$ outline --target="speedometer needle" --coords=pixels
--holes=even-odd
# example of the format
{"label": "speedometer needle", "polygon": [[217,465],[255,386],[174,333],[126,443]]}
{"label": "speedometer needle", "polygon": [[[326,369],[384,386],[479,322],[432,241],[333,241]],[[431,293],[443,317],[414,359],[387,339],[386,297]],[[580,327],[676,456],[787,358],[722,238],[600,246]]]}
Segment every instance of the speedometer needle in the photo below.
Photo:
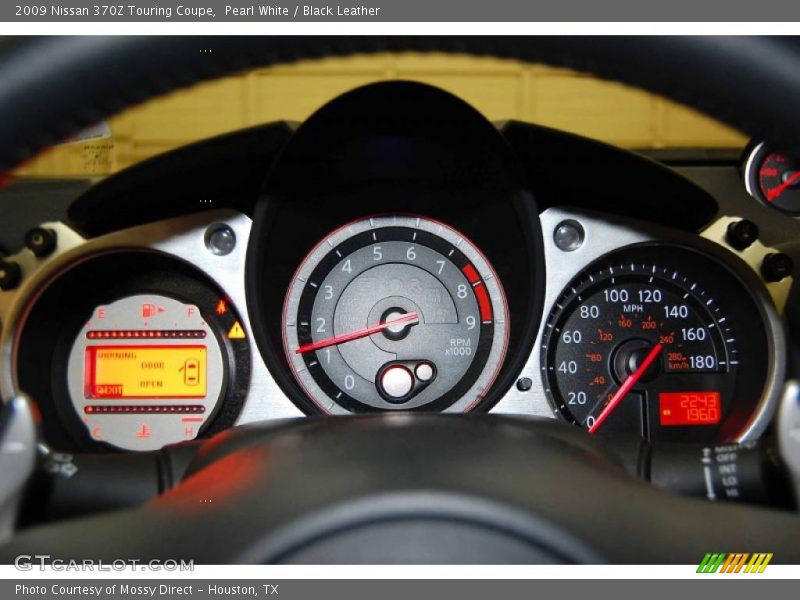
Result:
{"label": "speedometer needle", "polygon": [[399,317],[376,325],[342,335],[336,336],[300,346],[296,348],[295,353],[300,354],[325,348],[331,346],[340,344],[358,339],[363,338],[393,326],[404,324],[412,325],[419,323],[419,316],[417,312],[410,312]]}
{"label": "speedometer needle", "polygon": [[663,345],[659,343],[653,347],[642,362],[637,369],[624,380],[621,386],[598,416],[595,421],[588,429],[588,433],[594,433],[608,417],[625,397],[631,389],[640,379],[655,360],[663,349]]}

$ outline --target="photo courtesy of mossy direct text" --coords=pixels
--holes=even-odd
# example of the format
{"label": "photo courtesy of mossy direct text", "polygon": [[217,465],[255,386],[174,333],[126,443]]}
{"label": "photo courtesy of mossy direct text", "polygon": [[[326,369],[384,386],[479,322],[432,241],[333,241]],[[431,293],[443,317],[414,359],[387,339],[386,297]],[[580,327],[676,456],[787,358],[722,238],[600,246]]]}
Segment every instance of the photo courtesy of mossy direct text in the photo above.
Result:
{"label": "photo courtesy of mossy direct text", "polygon": [[196,594],[230,597],[235,596],[255,597],[260,596],[276,596],[280,594],[279,584],[243,585],[224,584],[190,585],[160,584],[156,585],[134,585],[123,583],[117,583],[89,585],[56,583],[47,585],[39,584],[28,585],[19,583],[15,587],[15,595],[43,597],[52,596],[63,596],[100,597],[120,594],[124,596],[145,597],[155,598],[165,596],[190,596]]}

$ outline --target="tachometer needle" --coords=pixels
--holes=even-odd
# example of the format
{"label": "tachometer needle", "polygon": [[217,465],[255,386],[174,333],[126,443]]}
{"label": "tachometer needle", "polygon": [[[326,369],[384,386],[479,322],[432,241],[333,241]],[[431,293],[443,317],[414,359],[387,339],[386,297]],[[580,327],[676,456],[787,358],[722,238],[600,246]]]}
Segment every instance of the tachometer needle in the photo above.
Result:
{"label": "tachometer needle", "polygon": [[375,333],[382,331],[387,328],[402,324],[411,325],[419,323],[419,316],[417,312],[411,312],[401,316],[376,325],[352,332],[329,338],[297,347],[295,353],[300,354],[321,349],[366,337]]}
{"label": "tachometer needle", "polygon": [[642,362],[637,369],[624,380],[621,386],[598,416],[595,421],[588,429],[588,433],[594,433],[608,417],[625,397],[631,389],[639,380],[655,360],[663,349],[663,345],[659,343],[653,347]]}

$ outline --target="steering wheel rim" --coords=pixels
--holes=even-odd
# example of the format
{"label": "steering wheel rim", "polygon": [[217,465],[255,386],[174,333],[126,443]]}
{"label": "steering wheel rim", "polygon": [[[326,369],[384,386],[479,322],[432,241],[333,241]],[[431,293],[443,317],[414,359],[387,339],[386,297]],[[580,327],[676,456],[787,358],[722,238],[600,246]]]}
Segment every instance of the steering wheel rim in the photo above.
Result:
{"label": "steering wheel rim", "polygon": [[[173,89],[247,68],[309,58],[379,51],[437,51],[483,54],[570,67],[626,82],[671,98],[782,147],[800,147],[800,118],[786,98],[800,98],[800,52],[796,41],[770,38],[666,37],[638,38],[520,38],[450,37],[209,38],[93,37],[17,39],[0,43],[0,117],[7,126],[0,141],[0,170],[6,171],[62,137],[133,104]],[[568,535],[572,549],[552,554],[562,559],[597,562],[605,558],[630,562],[660,558],[667,562],[693,560],[705,535],[708,543],[767,544],[781,548],[783,560],[800,560],[800,551],[793,542],[800,537],[800,525],[795,517],[759,509],[714,505],[639,487],[639,491],[656,504],[693,515],[693,542],[684,546],[665,525],[648,528],[645,521],[637,521],[639,530],[628,532],[665,543],[657,552],[635,554],[627,544],[625,553],[614,553],[609,547],[596,555],[597,539],[585,547]],[[113,547],[118,558],[152,549],[152,534],[169,526],[164,514],[173,519],[188,487],[178,487],[173,493],[137,509],[29,530],[0,549],[0,556],[8,559],[23,548],[40,547],[54,556],[96,555],[103,549],[101,533],[123,527],[136,534],[122,546]],[[251,449],[261,458],[261,468],[269,467],[269,452],[285,452],[286,440],[305,439],[312,450],[320,437],[290,429],[279,442],[261,428],[256,428],[252,443],[222,453],[222,461]],[[617,472],[599,448],[585,450],[570,431],[560,442],[581,454],[583,463],[606,474],[609,486],[619,484],[628,491],[639,484]],[[416,424],[432,418],[434,436],[445,444],[450,426],[474,432],[474,418],[426,417],[413,419]],[[390,418],[336,420],[343,431],[362,431],[362,422],[379,437],[395,426]],[[527,421],[524,442],[542,450],[541,440],[555,440],[556,423],[534,425]],[[287,555],[241,548],[227,557],[217,557],[217,562],[274,560]],[[515,439],[518,429],[503,420],[497,440]],[[225,520],[233,515],[228,510],[212,526],[211,535],[226,535]],[[211,447],[227,446],[239,432],[212,439]],[[758,528],[721,530],[724,523],[757,523]],[[217,461],[212,461],[190,478],[205,477]],[[191,547],[170,545],[153,551],[171,550],[191,552]],[[198,523],[184,520],[183,531],[191,530]],[[263,473],[256,480],[262,485],[272,479]],[[89,531],[99,531],[91,548]],[[741,70],[731,78],[732,64]],[[137,532],[137,523],[149,522]]]}
{"label": "steering wheel rim", "polygon": [[136,508],[63,521],[22,530],[0,549],[0,562],[11,562],[18,555],[46,554],[53,560],[192,560],[199,564],[330,563],[336,564],[421,563],[695,563],[708,551],[744,548],[768,549],[780,563],[800,561],[800,520],[791,513],[684,497],[664,492],[630,476],[598,442],[577,428],[549,419],[526,419],[488,415],[398,415],[315,417],[276,424],[240,427],[219,434],[202,445],[181,485]]}

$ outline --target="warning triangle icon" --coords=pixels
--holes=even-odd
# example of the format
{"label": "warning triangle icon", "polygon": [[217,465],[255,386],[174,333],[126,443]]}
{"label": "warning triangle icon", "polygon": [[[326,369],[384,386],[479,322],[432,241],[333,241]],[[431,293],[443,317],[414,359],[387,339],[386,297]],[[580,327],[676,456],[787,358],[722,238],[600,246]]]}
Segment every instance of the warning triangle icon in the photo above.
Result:
{"label": "warning triangle icon", "polygon": [[238,321],[236,321],[231,328],[228,334],[228,339],[245,339],[245,333],[242,327]]}

